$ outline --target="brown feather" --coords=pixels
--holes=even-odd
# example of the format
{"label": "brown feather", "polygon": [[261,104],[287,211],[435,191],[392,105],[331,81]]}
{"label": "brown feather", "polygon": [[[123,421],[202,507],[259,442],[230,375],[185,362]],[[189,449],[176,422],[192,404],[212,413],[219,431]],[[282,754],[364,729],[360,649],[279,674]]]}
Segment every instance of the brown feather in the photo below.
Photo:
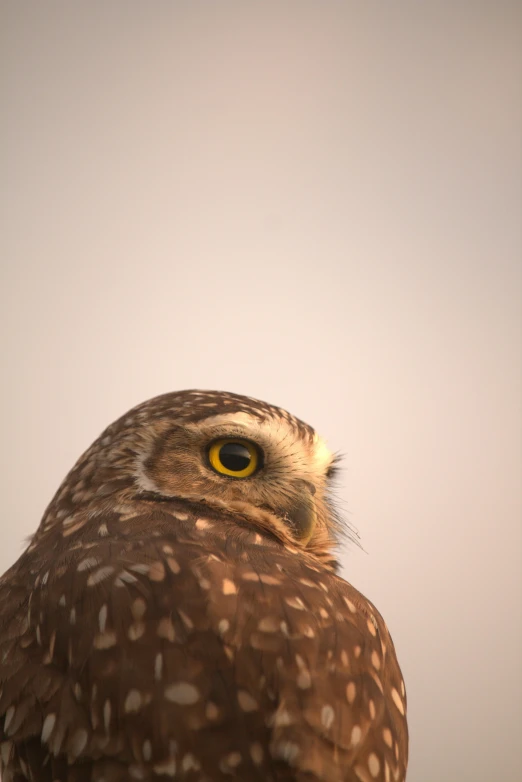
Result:
{"label": "brown feather", "polygon": [[[108,429],[73,469],[51,504],[35,538],[21,558],[0,580],[0,762],[3,782],[29,780],[66,782],[182,779],[191,782],[299,780],[337,782],[405,780],[408,747],[404,685],[389,632],[376,607],[332,571],[330,549],[335,539],[326,535],[304,546],[282,527],[286,515],[275,507],[257,524],[256,512],[227,512],[222,502],[214,504],[201,471],[202,501],[146,492],[135,481],[136,459],[152,480],[159,480],[152,467],[155,443],[173,424],[202,421],[210,414],[202,398],[227,410],[246,411],[269,421],[281,415],[306,450],[314,431],[277,409],[232,395],[200,395],[192,406],[184,404],[193,398],[188,391],[142,405]],[[317,475],[318,503],[325,490],[324,477]],[[274,480],[284,482],[282,467]],[[278,520],[271,530],[270,513]]]}

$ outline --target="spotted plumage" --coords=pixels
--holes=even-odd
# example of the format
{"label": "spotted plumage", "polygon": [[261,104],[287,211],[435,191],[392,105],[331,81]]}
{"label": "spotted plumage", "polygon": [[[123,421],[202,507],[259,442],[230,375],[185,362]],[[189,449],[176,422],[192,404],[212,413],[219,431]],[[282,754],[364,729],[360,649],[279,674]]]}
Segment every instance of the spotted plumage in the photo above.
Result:
{"label": "spotted plumage", "polygon": [[[0,581],[0,763],[3,781],[92,782],[177,779],[192,782],[246,781],[403,782],[407,763],[406,695],[388,628],[374,606],[336,573],[335,547],[341,527],[328,493],[335,459],[312,429],[283,410],[252,399],[226,393],[189,391],[164,395],[139,406],[110,426],[78,461],[58,491],[26,551]],[[208,452],[212,443],[223,444],[223,475]],[[236,470],[256,456],[256,470],[242,479]]]}

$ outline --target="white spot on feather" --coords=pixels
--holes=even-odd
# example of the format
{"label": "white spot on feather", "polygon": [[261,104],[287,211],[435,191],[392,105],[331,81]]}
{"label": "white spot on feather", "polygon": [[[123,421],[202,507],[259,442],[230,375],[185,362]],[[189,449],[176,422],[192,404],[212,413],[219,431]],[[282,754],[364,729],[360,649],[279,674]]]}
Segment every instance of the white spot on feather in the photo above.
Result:
{"label": "white spot on feather", "polygon": [[139,691],[135,689],[131,689],[128,693],[125,700],[124,705],[124,709],[126,713],[134,713],[138,712],[141,708],[143,703],[142,695]]}
{"label": "white spot on feather", "polygon": [[163,657],[162,653],[158,653],[155,658],[154,669],[154,676],[156,681],[160,681],[162,677],[163,665]]}
{"label": "white spot on feather", "polygon": [[133,575],[127,571],[123,570],[118,576],[115,581],[115,586],[122,587],[129,583],[133,583],[137,582],[137,578]]}
{"label": "white spot on feather", "polygon": [[324,705],[321,711],[321,722],[323,726],[326,730],[330,729],[334,721],[335,714],[333,708],[329,705]]}
{"label": "white spot on feather", "polygon": [[290,596],[285,598],[285,601],[287,605],[298,610],[305,610],[305,605],[299,596]]}
{"label": "white spot on feather", "polygon": [[89,570],[97,566],[99,563],[98,559],[94,557],[88,557],[78,563],[77,567],[77,571],[82,572],[86,570]]}
{"label": "white spot on feather", "polygon": [[218,624],[218,630],[221,635],[223,635],[228,631],[230,624],[229,626],[229,621],[226,619],[222,619]]}
{"label": "white spot on feather", "polygon": [[45,744],[48,740],[52,732],[56,722],[56,714],[50,712],[45,718],[43,723],[41,735],[41,742]]}
{"label": "white spot on feather", "polygon": [[403,717],[405,713],[404,705],[398,692],[395,688],[392,688],[391,693],[392,698],[395,705]]}
{"label": "white spot on feather", "polygon": [[200,765],[197,759],[192,754],[188,753],[183,758],[181,763],[181,767],[184,772],[187,772],[192,770],[196,771],[200,770]]}
{"label": "white spot on feather", "polygon": [[233,581],[228,578],[223,579],[222,591],[224,595],[228,595],[237,594],[237,589]]}
{"label": "white spot on feather", "polygon": [[116,645],[117,641],[116,634],[111,631],[109,632],[101,633],[95,636],[94,643],[94,648],[101,650],[110,648]]}
{"label": "white spot on feather", "polygon": [[153,770],[156,774],[168,776],[175,777],[176,773],[176,763],[174,758],[169,759],[169,760],[162,763],[156,764],[153,766]]}
{"label": "white spot on feather", "polygon": [[100,568],[89,575],[87,582],[87,586],[92,586],[96,585],[114,573],[114,567],[109,565]]}
{"label": "white spot on feather", "polygon": [[357,611],[355,604],[348,598],[344,596],[344,601],[349,609],[351,613],[355,614]]}
{"label": "white spot on feather", "polygon": [[368,758],[368,765],[370,773],[373,778],[377,778],[379,776],[380,768],[380,761],[375,753],[371,753]]}
{"label": "white spot on feather", "polygon": [[165,698],[170,701],[182,705],[191,705],[197,702],[200,696],[198,689],[193,685],[187,682],[178,682],[168,686],[165,690]]}
{"label": "white spot on feather", "polygon": [[107,619],[108,609],[106,603],[100,608],[99,615],[99,628],[101,633],[104,633],[106,628],[106,623]]}
{"label": "white spot on feather", "polygon": [[356,746],[358,745],[360,741],[362,736],[362,732],[360,726],[356,725],[354,725],[352,729],[351,734],[350,742],[352,746]]}
{"label": "white spot on feather", "polygon": [[106,699],[103,709],[103,714],[104,726],[107,733],[109,732],[111,716],[111,704],[109,699]]}

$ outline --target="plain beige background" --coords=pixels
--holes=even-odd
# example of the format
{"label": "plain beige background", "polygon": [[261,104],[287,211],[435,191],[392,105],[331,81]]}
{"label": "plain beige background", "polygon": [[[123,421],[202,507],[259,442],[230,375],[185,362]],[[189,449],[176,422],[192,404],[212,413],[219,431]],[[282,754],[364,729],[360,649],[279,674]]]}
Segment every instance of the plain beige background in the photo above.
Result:
{"label": "plain beige background", "polygon": [[367,553],[352,547],[343,553],[344,575],[377,603],[393,632],[408,688],[411,737],[410,782],[516,782],[522,775],[521,302],[522,122],[521,4],[516,2],[176,2],[12,2],[2,4],[2,380],[1,570],[15,561],[65,472],[105,425],[136,403],[161,392],[186,387],[221,388],[247,393],[284,406],[316,426],[334,448],[346,453],[339,498]]}

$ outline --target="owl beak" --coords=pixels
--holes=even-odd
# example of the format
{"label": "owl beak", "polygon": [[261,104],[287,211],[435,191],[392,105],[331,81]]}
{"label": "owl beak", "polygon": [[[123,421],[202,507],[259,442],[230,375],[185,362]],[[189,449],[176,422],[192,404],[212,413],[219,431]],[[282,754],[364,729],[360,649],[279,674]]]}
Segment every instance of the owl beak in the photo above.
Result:
{"label": "owl beak", "polygon": [[292,521],[296,536],[301,543],[306,545],[312,537],[317,519],[317,514],[314,499],[307,487],[289,515]]}

